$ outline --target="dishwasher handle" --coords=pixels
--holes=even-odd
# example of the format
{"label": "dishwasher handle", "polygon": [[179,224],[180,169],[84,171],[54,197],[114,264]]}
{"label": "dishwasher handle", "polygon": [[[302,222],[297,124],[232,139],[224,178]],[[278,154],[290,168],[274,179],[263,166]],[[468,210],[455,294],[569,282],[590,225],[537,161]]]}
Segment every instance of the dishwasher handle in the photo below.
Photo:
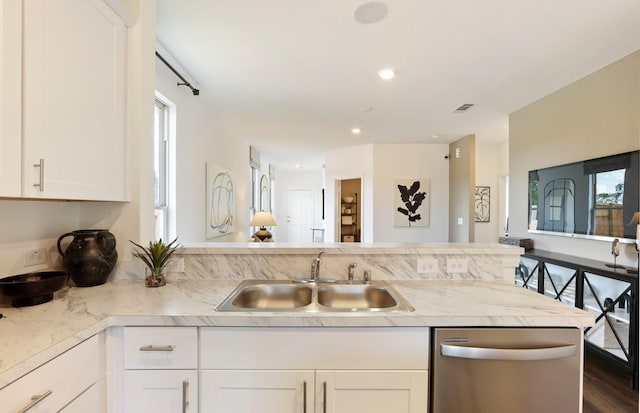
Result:
{"label": "dishwasher handle", "polygon": [[576,344],[539,348],[495,348],[475,347],[445,344],[441,344],[441,352],[442,356],[458,358],[485,360],[529,361],[559,359],[574,356],[577,350]]}

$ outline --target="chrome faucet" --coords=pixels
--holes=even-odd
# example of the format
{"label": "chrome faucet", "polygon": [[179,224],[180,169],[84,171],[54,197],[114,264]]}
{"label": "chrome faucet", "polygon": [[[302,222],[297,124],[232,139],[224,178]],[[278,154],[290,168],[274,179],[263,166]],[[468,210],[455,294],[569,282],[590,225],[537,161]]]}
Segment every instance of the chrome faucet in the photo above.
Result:
{"label": "chrome faucet", "polygon": [[348,271],[348,280],[350,283],[354,280],[354,276],[355,268],[357,267],[357,263],[355,262],[353,262],[349,264]]}
{"label": "chrome faucet", "polygon": [[320,280],[320,274],[321,256],[324,252],[325,251],[320,251],[317,256],[312,263],[311,270],[311,277],[312,281],[319,282]]}

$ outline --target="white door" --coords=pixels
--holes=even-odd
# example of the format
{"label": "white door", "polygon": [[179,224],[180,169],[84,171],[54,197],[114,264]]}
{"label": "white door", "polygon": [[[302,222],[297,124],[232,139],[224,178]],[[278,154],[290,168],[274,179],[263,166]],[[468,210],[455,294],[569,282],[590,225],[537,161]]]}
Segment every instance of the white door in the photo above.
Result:
{"label": "white door", "polygon": [[307,370],[281,371],[256,370],[203,370],[201,374],[201,411],[209,413],[296,413],[313,411],[314,375],[313,371]]}
{"label": "white door", "polygon": [[316,412],[337,413],[423,413],[427,411],[428,405],[428,374],[427,370],[407,371],[348,371],[317,371],[316,376]]}
{"label": "white door", "polygon": [[124,412],[128,413],[151,412],[157,413],[192,412],[198,412],[198,402],[197,391],[198,387],[197,376],[197,370],[126,370],[124,374]]}
{"label": "white door", "polygon": [[287,190],[287,242],[312,242],[312,233],[311,229],[313,225],[313,195],[311,190]]}

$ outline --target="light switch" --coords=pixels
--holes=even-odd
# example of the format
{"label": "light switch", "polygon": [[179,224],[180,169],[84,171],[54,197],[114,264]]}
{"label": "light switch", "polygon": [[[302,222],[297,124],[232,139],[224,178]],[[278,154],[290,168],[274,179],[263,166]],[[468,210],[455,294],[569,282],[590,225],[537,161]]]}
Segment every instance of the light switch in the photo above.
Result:
{"label": "light switch", "polygon": [[459,225],[463,225],[463,218],[459,217],[457,220],[457,224]]}

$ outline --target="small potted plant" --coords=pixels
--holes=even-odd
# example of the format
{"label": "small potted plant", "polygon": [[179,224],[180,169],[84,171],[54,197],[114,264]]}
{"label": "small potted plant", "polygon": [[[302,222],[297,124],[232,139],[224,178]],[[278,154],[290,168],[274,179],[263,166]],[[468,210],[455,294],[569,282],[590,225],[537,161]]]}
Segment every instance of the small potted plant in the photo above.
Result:
{"label": "small potted plant", "polygon": [[168,263],[170,258],[177,249],[181,247],[177,242],[177,238],[167,244],[161,239],[154,242],[149,242],[148,249],[130,240],[130,242],[139,249],[133,252],[134,257],[140,258],[145,264],[147,268],[145,276],[145,285],[148,287],[158,287],[166,284],[166,280],[164,272],[165,268]]}

